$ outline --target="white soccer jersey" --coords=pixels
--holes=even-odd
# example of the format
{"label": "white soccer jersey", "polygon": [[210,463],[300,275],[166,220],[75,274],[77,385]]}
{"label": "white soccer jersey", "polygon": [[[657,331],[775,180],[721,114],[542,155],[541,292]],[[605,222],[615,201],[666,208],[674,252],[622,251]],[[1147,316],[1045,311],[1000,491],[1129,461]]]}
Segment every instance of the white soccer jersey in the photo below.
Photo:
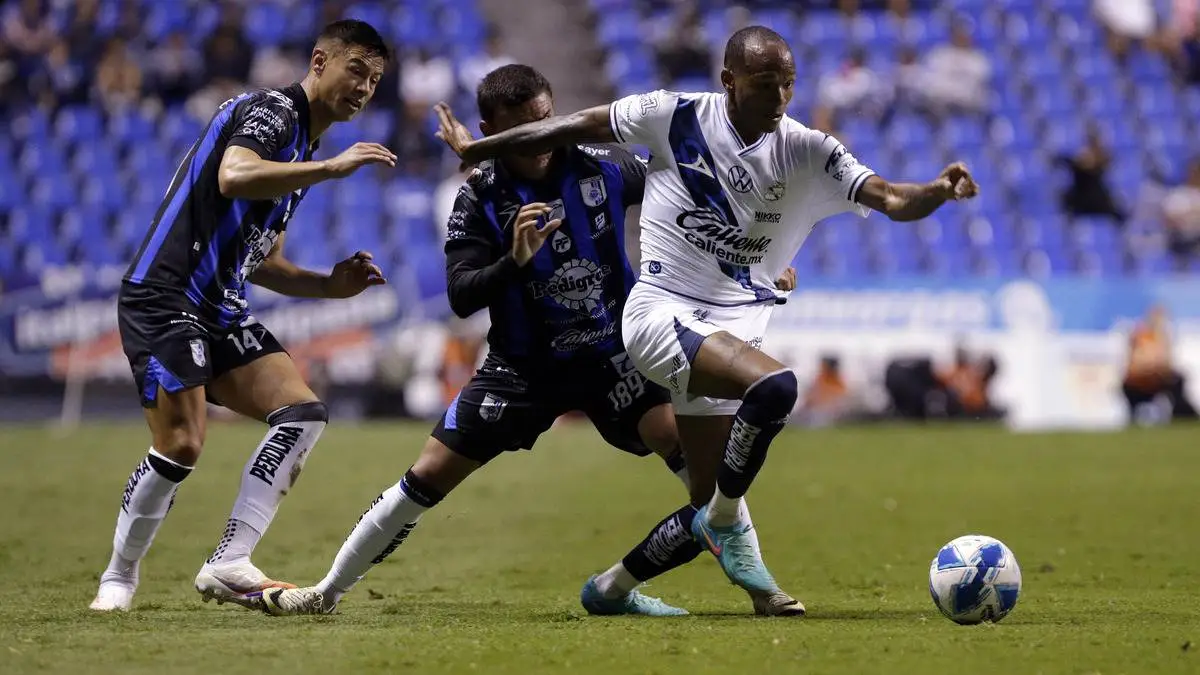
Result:
{"label": "white soccer jersey", "polygon": [[717,305],[745,304],[775,297],[774,282],[792,260],[816,223],[821,219],[853,209],[865,217],[869,210],[856,203],[857,192],[873,172],[859,163],[834,137],[808,128],[785,115],[778,129],[746,147],[728,119],[725,94],[658,91],[621,98],[610,106],[610,125],[619,143],[647,145],[652,153],[641,212],[641,281],[669,291]]}

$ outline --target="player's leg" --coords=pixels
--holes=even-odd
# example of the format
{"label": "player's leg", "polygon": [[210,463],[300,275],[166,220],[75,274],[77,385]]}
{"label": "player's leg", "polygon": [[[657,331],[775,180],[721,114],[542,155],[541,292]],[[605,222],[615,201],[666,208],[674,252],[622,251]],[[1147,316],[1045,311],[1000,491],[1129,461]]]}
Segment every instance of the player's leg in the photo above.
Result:
{"label": "player's leg", "polygon": [[269,588],[294,586],[270,578],[250,562],[253,551],[271,524],[283,499],[295,484],[310,453],[320,439],[328,420],[326,407],[310,389],[293,361],[274,337],[261,324],[253,323],[233,331],[214,348],[214,367],[218,372],[209,388],[211,399],[248,418],[265,422],[268,429],[244,466],[237,496],[223,532],[213,552],[196,575],[195,586],[205,600],[229,601],[256,607],[256,601],[245,599],[245,594]]}
{"label": "player's leg", "polygon": [[[656,524],[641,542],[607,570],[588,579],[581,591],[581,603],[589,613],[601,615],[634,614],[657,616],[675,616],[688,613],[635,590],[643,582],[693,560],[703,551],[691,535],[690,522],[696,511],[692,504],[686,504]],[[605,401],[598,401],[586,410],[600,434],[610,445],[635,455],[646,456],[652,452],[665,459],[672,472],[688,485],[687,469],[682,459],[669,392],[648,381],[630,365],[629,373],[616,385],[628,393],[607,398],[617,409],[606,406]]]}
{"label": "player's leg", "polygon": [[98,593],[90,607],[96,611],[129,610],[138,583],[140,565],[171,506],[180,483],[190,474],[201,452],[205,435],[206,415],[204,385],[210,374],[207,338],[199,328],[189,323],[171,323],[156,313],[148,303],[138,310],[122,307],[119,313],[119,325],[123,345],[130,361],[152,439],[152,445],[126,482],[115,529],[112,554],[106,570],[102,573]]}
{"label": "player's leg", "polygon": [[426,443],[420,456],[399,482],[383,492],[362,515],[337,554],[327,575],[315,587],[263,593],[261,602],[268,613],[280,615],[332,612],[342,597],[375,565],[382,563],[408,538],[425,512],[440,503],[444,497],[477,469],[504,452],[531,447],[538,436],[554,422],[561,410],[539,399],[537,391],[511,369],[490,358],[449,406]]}

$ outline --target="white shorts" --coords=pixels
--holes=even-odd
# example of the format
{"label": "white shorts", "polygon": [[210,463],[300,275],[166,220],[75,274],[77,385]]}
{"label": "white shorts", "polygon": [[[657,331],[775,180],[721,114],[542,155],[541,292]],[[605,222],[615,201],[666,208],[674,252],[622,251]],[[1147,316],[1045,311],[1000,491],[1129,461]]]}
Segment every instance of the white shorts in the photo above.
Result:
{"label": "white shorts", "polygon": [[624,309],[622,327],[624,344],[637,369],[647,378],[670,390],[676,414],[694,416],[713,416],[734,415],[741,401],[693,396],[687,393],[692,360],[703,338],[720,331],[726,331],[756,348],[760,347],[775,305],[771,301],[730,307],[712,305],[640,282],[633,287]]}

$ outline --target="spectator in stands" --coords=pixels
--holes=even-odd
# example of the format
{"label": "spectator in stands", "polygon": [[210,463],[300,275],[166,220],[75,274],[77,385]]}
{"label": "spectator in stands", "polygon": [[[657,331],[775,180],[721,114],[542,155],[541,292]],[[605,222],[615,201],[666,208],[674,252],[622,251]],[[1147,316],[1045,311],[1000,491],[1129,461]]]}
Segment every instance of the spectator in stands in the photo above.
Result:
{"label": "spectator in stands", "polygon": [[1200,158],[1191,163],[1187,182],[1169,191],[1163,203],[1163,213],[1167,239],[1167,247],[1174,260],[1177,271],[1185,271],[1200,252]]}
{"label": "spectator in stands", "polygon": [[912,111],[922,111],[926,110],[925,87],[925,69],[919,61],[916,49],[908,45],[899,48],[897,55],[897,62],[894,75],[895,89],[895,107]]}
{"label": "spectator in stands", "polygon": [[200,83],[203,72],[202,61],[199,51],[191,45],[185,32],[177,31],[170,34],[156,47],[150,53],[150,57],[147,61],[147,86],[148,92],[167,106],[182,104]]}
{"label": "spectator in stands", "polygon": [[997,370],[997,363],[990,357],[981,358],[978,362],[973,361],[970,354],[965,348],[960,346],[955,349],[953,366],[937,373],[937,379],[946,393],[946,412],[951,417],[963,417],[980,419],[999,417],[999,412],[991,405],[988,393],[988,387]]}
{"label": "spectator in stands", "polygon": [[1200,83],[1200,16],[1200,0],[1173,0],[1171,14],[1158,38],[1158,44],[1172,64],[1180,81],[1187,83]]}
{"label": "spectator in stands", "polygon": [[867,65],[865,52],[860,48],[855,48],[841,68],[822,77],[818,89],[818,110],[814,112],[815,127],[821,129],[837,129],[839,117],[847,115],[879,121],[890,107],[894,94],[888,83]]}
{"label": "spectator in stands", "polygon": [[97,26],[100,4],[99,0],[75,0],[70,13],[69,23],[64,33],[65,38],[69,42],[72,54],[83,63],[95,63],[99,57],[103,46],[102,39],[98,33]]}
{"label": "spectator in stands", "polygon": [[836,357],[827,355],[822,357],[816,376],[806,391],[800,405],[799,422],[809,426],[825,426],[843,419],[853,411],[851,394],[840,370],[840,360]]}
{"label": "spectator in stands", "polygon": [[497,25],[488,25],[483,53],[469,57],[462,64],[459,74],[459,82],[462,88],[473,96],[478,85],[485,75],[498,68],[516,62],[513,58],[507,54],[504,48],[502,36]]}
{"label": "spectator in stands", "polygon": [[7,114],[11,106],[15,105],[24,93],[24,89],[17,58],[12,48],[4,40],[0,40],[0,112]]}
{"label": "spectator in stands", "polygon": [[1099,129],[1092,123],[1088,128],[1085,147],[1074,156],[1064,155],[1058,158],[1059,162],[1067,167],[1071,173],[1072,180],[1062,195],[1062,206],[1068,217],[1096,215],[1110,217],[1117,225],[1123,225],[1127,219],[1125,211],[1118,206],[1105,177],[1111,162],[1111,156],[1100,135]]}
{"label": "spectator in stands", "polygon": [[264,88],[285,86],[291,83],[295,78],[295,73],[302,70],[307,62],[307,55],[287,48],[274,46],[259,47],[256,52],[250,72],[250,78],[249,82],[252,87],[260,87]]}
{"label": "spectator in stands", "polygon": [[969,26],[961,20],[955,22],[952,28],[951,43],[935,47],[925,58],[926,77],[925,86],[929,103],[934,113],[940,116],[963,113],[980,114],[987,112],[990,89],[991,65],[987,56],[975,46]]}
{"label": "spectator in stands", "polygon": [[696,4],[688,2],[679,5],[670,28],[656,46],[657,60],[663,79],[668,83],[675,82],[687,78],[709,78],[712,74],[710,69],[713,56],[703,26],[700,10]]}
{"label": "spectator in stands", "polygon": [[65,40],[60,39],[50,49],[30,78],[30,98],[47,110],[53,110],[65,105],[79,105],[87,102],[89,90],[88,75],[81,61],[72,54],[72,45]]}
{"label": "spectator in stands", "polygon": [[137,105],[141,99],[143,76],[141,68],[135,59],[131,56],[129,47],[123,40],[113,39],[107,43],[104,53],[96,67],[95,92],[99,103],[109,111],[118,110]]}
{"label": "spectator in stands", "polygon": [[27,71],[35,67],[39,59],[49,51],[57,39],[55,28],[43,0],[22,0],[19,4],[11,4],[3,19],[3,33],[4,41],[11,45],[22,64],[22,68]]}
{"label": "spectator in stands", "polygon": [[1130,336],[1128,359],[1122,389],[1129,406],[1130,416],[1135,419],[1139,416],[1139,408],[1164,397],[1170,408],[1171,417],[1176,419],[1195,418],[1198,413],[1185,394],[1185,379],[1174,367],[1166,313],[1162,307],[1155,306],[1150,309],[1144,321],[1137,326]]}
{"label": "spectator in stands", "polygon": [[1098,20],[1105,27],[1109,49],[1118,61],[1124,62],[1132,44],[1145,42],[1153,36],[1155,28],[1155,11],[1151,0],[1094,0],[1093,7]]}
{"label": "spectator in stands", "polygon": [[447,58],[432,54],[428,49],[421,47],[404,59],[400,67],[399,84],[402,103],[402,117],[396,126],[398,136],[395,146],[398,154],[406,158],[418,172],[428,168],[428,163],[441,155],[442,146],[432,134],[431,119],[431,109],[437,102],[450,100],[456,88],[456,80],[452,64]]}
{"label": "spectator in stands", "polygon": [[241,90],[248,81],[254,55],[254,49],[244,36],[241,10],[235,10],[233,5],[222,5],[221,22],[207,41],[204,48],[206,69],[206,76],[219,87],[228,87]]}

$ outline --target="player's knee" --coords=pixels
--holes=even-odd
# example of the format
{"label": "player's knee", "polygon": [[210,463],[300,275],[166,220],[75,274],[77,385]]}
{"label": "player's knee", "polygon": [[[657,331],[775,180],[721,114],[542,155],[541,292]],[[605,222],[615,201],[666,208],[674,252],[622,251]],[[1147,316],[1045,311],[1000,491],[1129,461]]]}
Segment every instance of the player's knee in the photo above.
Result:
{"label": "player's knee", "polygon": [[798,400],[799,392],[798,381],[793,370],[789,369],[783,369],[774,372],[764,377],[752,385],[747,391],[744,397],[744,401],[752,401],[770,414],[780,417],[790,414]]}
{"label": "player's knee", "polygon": [[288,423],[307,422],[313,422],[328,423],[328,412],[326,404],[318,400],[287,405],[276,410],[267,417],[267,423],[272,426]]}
{"label": "player's knee", "polygon": [[178,428],[170,431],[163,437],[155,440],[155,450],[168,459],[183,466],[195,466],[202,452],[204,440],[202,434],[194,430]]}

